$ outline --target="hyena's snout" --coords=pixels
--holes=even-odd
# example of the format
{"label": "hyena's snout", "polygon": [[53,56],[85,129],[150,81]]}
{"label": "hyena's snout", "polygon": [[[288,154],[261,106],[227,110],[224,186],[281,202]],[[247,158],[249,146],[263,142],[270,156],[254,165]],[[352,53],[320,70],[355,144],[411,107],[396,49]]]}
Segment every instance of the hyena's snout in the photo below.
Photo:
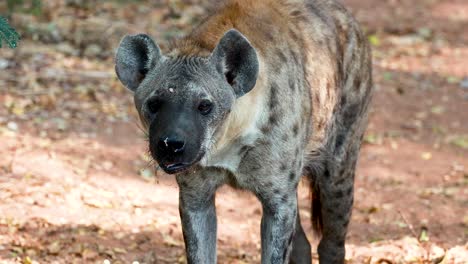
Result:
{"label": "hyena's snout", "polygon": [[158,164],[166,173],[173,174],[186,170],[200,160],[204,153],[201,147],[201,135],[198,129],[194,126],[192,122],[182,120],[176,116],[172,116],[175,121],[170,122],[170,116],[166,119],[163,114],[159,117],[165,122],[155,122],[150,125],[149,134],[149,147],[151,155]]}
{"label": "hyena's snout", "polygon": [[161,135],[153,137],[150,141],[150,151],[153,158],[157,161],[159,165],[165,172],[170,174],[179,172],[187,168],[192,164],[192,160],[191,155],[187,155],[187,143],[186,138],[184,135],[176,133],[165,133]]}

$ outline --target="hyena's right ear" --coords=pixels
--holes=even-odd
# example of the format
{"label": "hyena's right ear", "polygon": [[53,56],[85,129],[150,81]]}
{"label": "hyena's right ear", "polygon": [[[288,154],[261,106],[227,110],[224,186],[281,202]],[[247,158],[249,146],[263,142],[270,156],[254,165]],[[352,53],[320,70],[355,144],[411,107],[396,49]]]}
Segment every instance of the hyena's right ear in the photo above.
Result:
{"label": "hyena's right ear", "polygon": [[159,48],[149,36],[145,34],[139,34],[137,35],[128,35],[123,38],[118,48],[115,61],[116,63],[115,70],[120,81],[130,90],[134,92],[145,77],[149,70],[153,68],[163,57]]}

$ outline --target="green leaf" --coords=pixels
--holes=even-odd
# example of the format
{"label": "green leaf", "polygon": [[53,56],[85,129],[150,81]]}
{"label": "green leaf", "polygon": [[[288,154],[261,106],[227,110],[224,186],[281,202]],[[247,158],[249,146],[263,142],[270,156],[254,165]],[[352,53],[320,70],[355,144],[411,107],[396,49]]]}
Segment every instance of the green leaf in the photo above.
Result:
{"label": "green leaf", "polygon": [[3,42],[7,43],[10,48],[16,48],[20,39],[20,35],[11,27],[6,19],[6,18],[0,16],[0,49],[2,46]]}
{"label": "green leaf", "polygon": [[456,146],[464,149],[468,149],[468,135],[464,136],[458,136],[454,138],[450,141],[450,143]]}
{"label": "green leaf", "polygon": [[371,45],[374,46],[379,46],[380,44],[380,40],[378,36],[376,35],[372,35],[368,36],[368,39]]}

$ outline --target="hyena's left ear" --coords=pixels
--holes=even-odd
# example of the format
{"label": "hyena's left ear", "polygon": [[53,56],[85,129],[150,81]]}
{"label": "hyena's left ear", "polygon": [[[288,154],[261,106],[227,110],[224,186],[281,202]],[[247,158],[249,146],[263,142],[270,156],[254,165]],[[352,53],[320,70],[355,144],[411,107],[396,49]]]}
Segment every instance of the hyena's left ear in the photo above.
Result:
{"label": "hyena's left ear", "polygon": [[163,57],[159,48],[149,36],[145,34],[140,34],[136,35],[128,35],[123,38],[118,48],[115,60],[115,69],[118,77],[123,84],[130,90],[134,92],[146,76],[146,75]]}
{"label": "hyena's left ear", "polygon": [[225,76],[226,80],[232,87],[237,98],[238,98],[252,90],[256,83],[259,70],[259,64],[256,51],[255,50],[247,39],[238,31],[233,28],[225,33],[211,55],[210,59],[215,65],[217,70]]}

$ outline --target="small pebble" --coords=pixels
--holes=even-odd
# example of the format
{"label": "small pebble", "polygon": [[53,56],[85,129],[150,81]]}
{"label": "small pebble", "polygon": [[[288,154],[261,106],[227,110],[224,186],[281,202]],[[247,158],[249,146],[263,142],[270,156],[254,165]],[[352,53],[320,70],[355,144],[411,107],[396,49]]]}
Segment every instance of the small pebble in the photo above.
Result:
{"label": "small pebble", "polygon": [[18,131],[18,124],[14,122],[11,121],[7,123],[7,128],[12,131]]}
{"label": "small pebble", "polygon": [[465,77],[460,83],[460,87],[463,89],[468,89],[468,77]]}
{"label": "small pebble", "polygon": [[0,69],[6,69],[9,65],[10,64],[8,60],[4,59],[1,59],[0,57]]}

